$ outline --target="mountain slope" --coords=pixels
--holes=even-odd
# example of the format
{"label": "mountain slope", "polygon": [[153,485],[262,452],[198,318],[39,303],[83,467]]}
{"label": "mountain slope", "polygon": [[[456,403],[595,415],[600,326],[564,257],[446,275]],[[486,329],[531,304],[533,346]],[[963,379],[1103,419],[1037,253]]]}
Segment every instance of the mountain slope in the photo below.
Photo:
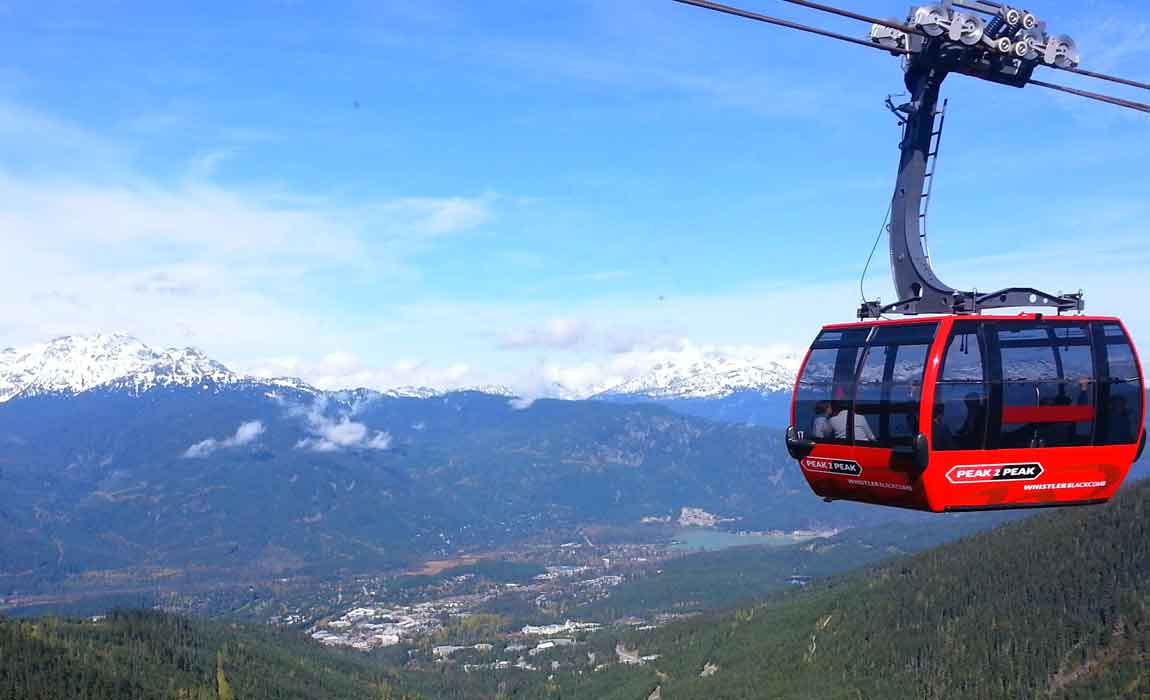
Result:
{"label": "mountain slope", "polygon": [[[726,615],[672,625],[648,634],[629,634],[621,643],[659,659],[650,666],[647,691],[660,687],[661,697],[682,699],[915,697],[924,698],[1045,697],[1150,697],[1150,481],[1132,486],[1106,507],[1062,511],[1032,518],[864,572],[848,576]],[[602,698],[618,698],[608,673],[597,679],[569,678],[569,687]],[[632,670],[620,677],[633,684]],[[605,652],[617,642],[605,639]]]}
{"label": "mountain slope", "polygon": [[900,515],[848,504],[825,505],[811,495],[773,430],[709,423],[655,407],[543,400],[517,411],[506,398],[468,392],[424,399],[380,396],[371,392],[317,397],[304,391],[239,384],[225,389],[159,386],[137,394],[111,389],[90,390],[74,396],[42,395],[0,403],[0,587],[54,580],[84,571],[130,567],[241,567],[253,573],[390,566],[417,558],[558,535],[590,523],[637,524],[642,517],[675,515],[688,505],[738,519],[739,528],[791,528],[887,521]]}
{"label": "mountain slope", "polygon": [[782,547],[745,546],[695,554],[664,562],[656,573],[631,579],[611,591],[609,595],[586,605],[572,613],[572,617],[586,617],[607,622],[630,616],[652,617],[665,612],[684,614],[722,610],[759,601],[776,592],[814,579],[838,574],[910,553],[919,552],[1028,515],[1025,511],[1007,511],[952,514],[935,517],[910,527],[905,523],[892,523],[871,527],[853,528],[830,537]]}
{"label": "mountain slope", "polygon": [[1104,507],[1058,511],[1018,522],[913,556],[821,583],[725,614],[696,618],[649,631],[605,632],[576,647],[557,647],[532,659],[551,670],[524,674],[514,670],[461,672],[449,665],[431,672],[395,672],[270,631],[182,619],[155,613],[128,613],[95,622],[0,621],[0,698],[75,696],[81,682],[94,700],[110,697],[224,697],[219,671],[236,697],[409,697],[397,689],[418,690],[421,698],[555,698],[716,700],[762,698],[1150,698],[1150,482],[1139,482]]}
{"label": "mountain slope", "polygon": [[769,427],[780,431],[789,424],[791,396],[790,389],[778,390],[739,389],[725,395],[710,397],[652,397],[641,394],[621,395],[599,395],[596,399],[618,403],[643,403],[661,406],[677,413],[720,422]]}
{"label": "mountain slope", "polygon": [[21,621],[0,619],[0,700],[49,700],[73,698],[89,700],[182,698],[212,700],[223,697],[298,700],[329,698],[400,698],[381,669],[364,659],[324,649],[304,638],[263,629],[185,619],[159,613],[118,611],[103,619],[83,621],[48,619]]}

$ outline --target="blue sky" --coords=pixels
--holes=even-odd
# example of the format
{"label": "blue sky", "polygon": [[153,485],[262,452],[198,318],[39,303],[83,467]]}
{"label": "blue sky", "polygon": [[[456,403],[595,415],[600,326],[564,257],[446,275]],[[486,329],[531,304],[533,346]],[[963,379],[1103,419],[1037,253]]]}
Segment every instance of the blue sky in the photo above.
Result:
{"label": "blue sky", "polygon": [[[881,100],[902,87],[899,62],[890,56],[659,0],[564,2],[382,2],[365,3],[203,3],[177,10],[160,3],[3,3],[0,11],[0,239],[10,263],[0,286],[0,344],[19,345],[67,333],[126,331],[154,345],[195,345],[241,369],[302,374],[321,383],[591,385],[639,371],[661,353],[805,345],[821,323],[851,319],[858,300],[857,279],[890,197],[899,131]],[[1150,341],[1150,311],[1137,298],[1150,257],[1150,125],[1145,116],[1032,88],[1014,90],[955,76],[943,90],[951,101],[930,231],[937,271],[948,284],[988,289],[1015,283],[1087,291],[1090,311],[1123,314],[1146,346]],[[1042,1],[1031,9],[1080,44],[1084,66],[1146,80],[1150,75],[1150,21],[1138,3]],[[746,7],[861,35],[867,28],[769,0],[755,0]],[[904,15],[904,1],[844,0],[842,5],[878,16]],[[1047,72],[1044,78],[1144,100],[1139,91]],[[882,248],[866,291],[891,298]]]}

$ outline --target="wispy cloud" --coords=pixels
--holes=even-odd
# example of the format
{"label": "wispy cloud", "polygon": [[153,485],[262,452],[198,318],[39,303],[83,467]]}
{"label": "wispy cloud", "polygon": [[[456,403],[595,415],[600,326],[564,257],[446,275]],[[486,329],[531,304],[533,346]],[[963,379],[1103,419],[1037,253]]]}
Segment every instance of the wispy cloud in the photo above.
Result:
{"label": "wispy cloud", "polygon": [[241,423],[232,436],[218,440],[213,438],[209,438],[192,445],[182,454],[183,458],[203,458],[209,456],[218,450],[249,445],[254,442],[266,431],[262,421],[256,420]]}
{"label": "wispy cloud", "polygon": [[571,317],[556,317],[535,325],[521,327],[498,335],[497,347],[503,350],[539,349],[546,350],[574,350],[579,349],[601,351],[616,354],[639,350],[657,350],[682,346],[685,338],[681,330],[643,325],[621,324],[597,324],[584,319]]}
{"label": "wispy cloud", "polygon": [[290,407],[289,412],[302,417],[310,434],[296,443],[295,448],[318,452],[333,452],[351,449],[385,450],[390,447],[392,438],[388,432],[370,430],[364,423],[353,420],[347,411],[334,416],[327,415],[328,403],[325,399],[316,400],[310,407]]}
{"label": "wispy cloud", "polygon": [[384,203],[376,207],[378,211],[410,230],[426,236],[437,236],[469,230],[484,223],[491,215],[491,207],[494,197],[490,195],[480,197],[418,198],[404,198]]}
{"label": "wispy cloud", "polygon": [[0,329],[9,343],[33,342],[57,335],[123,329],[167,344],[194,343],[216,351],[252,351],[272,339],[334,337],[333,323],[350,328],[356,319],[343,321],[344,307],[319,317],[301,306],[347,282],[397,288],[419,275],[411,259],[439,244],[441,239],[476,229],[494,217],[497,195],[347,199],[337,194],[307,193],[265,184],[221,185],[211,178],[221,162],[242,155],[233,149],[206,149],[190,164],[191,172],[177,171],[169,177],[147,174],[132,166],[131,151],[66,120],[0,102],[0,151],[5,154],[0,180],[0,248],[19,252],[21,263],[0,276]]}
{"label": "wispy cloud", "polygon": [[230,148],[218,148],[200,154],[193,158],[188,168],[187,176],[189,180],[196,181],[210,180],[214,177],[222,164],[238,155],[236,149]]}
{"label": "wispy cloud", "polygon": [[459,232],[480,224],[489,214],[489,205],[484,198],[405,198],[364,206],[347,206],[335,201],[311,201],[273,190],[231,189],[205,182],[162,183],[148,180],[103,184],[88,182],[33,179],[0,171],[0,197],[6,204],[0,211],[3,238],[17,238],[26,244],[90,250],[100,246],[133,246],[134,258],[173,252],[171,246],[181,246],[181,252],[202,258],[235,261],[236,257],[290,259],[306,263],[373,264],[394,250],[374,251],[370,242],[380,236],[391,242]]}
{"label": "wispy cloud", "polygon": [[312,361],[293,355],[271,356],[258,361],[244,370],[251,375],[263,378],[289,376],[302,378],[319,389],[336,390],[354,388],[385,389],[400,387],[434,387],[442,389],[473,387],[489,382],[487,375],[479,373],[471,364],[464,362],[439,364],[425,360],[404,359],[378,364],[366,362],[354,353],[338,349]]}
{"label": "wispy cloud", "polygon": [[132,156],[131,148],[59,117],[9,102],[0,102],[0,149],[7,167],[16,167],[43,176],[56,176],[59,172],[82,169],[91,177],[98,179],[126,173]]}
{"label": "wispy cloud", "polygon": [[507,349],[536,348],[569,349],[584,344],[589,334],[589,325],[579,319],[567,318],[554,318],[539,326],[523,328],[507,332],[501,336],[498,344],[500,348]]}

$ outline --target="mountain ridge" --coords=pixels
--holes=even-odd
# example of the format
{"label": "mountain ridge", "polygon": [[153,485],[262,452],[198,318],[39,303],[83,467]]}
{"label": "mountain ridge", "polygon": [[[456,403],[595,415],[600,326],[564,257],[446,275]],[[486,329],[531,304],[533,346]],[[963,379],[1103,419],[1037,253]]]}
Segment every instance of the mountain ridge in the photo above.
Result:
{"label": "mountain ridge", "polygon": [[155,386],[135,397],[119,390],[89,390],[75,396],[39,395],[0,404],[0,584],[22,587],[95,569],[159,566],[328,571],[358,562],[367,567],[386,567],[537,538],[562,537],[590,524],[637,526],[646,516],[670,516],[689,506],[736,519],[746,529],[843,527],[892,517],[850,503],[828,507],[809,492],[773,430],[699,420],[659,406],[542,399],[522,408],[502,397],[467,391],[430,398],[391,397],[362,393],[339,398],[284,388],[240,384],[219,392],[179,386]]}
{"label": "mountain ridge", "polygon": [[63,336],[20,350],[11,347],[0,351],[0,403],[19,398],[52,394],[73,395],[97,389],[118,390],[137,395],[155,387],[180,386],[205,388],[254,383],[314,390],[305,383],[293,378],[259,379],[236,373],[194,347],[155,349],[126,333]]}
{"label": "mountain ridge", "polygon": [[121,390],[137,396],[155,386],[218,387],[248,384],[287,388],[315,393],[374,392],[383,396],[428,398],[458,391],[473,391],[511,398],[555,395],[568,400],[603,399],[615,401],[652,400],[660,401],[725,399],[739,393],[769,396],[790,391],[802,357],[785,350],[756,351],[745,349],[726,351],[685,347],[680,352],[661,352],[652,368],[603,388],[575,390],[557,385],[534,392],[518,392],[508,386],[492,384],[456,387],[400,386],[381,388],[347,387],[325,391],[298,377],[270,377],[238,373],[194,347],[156,349],[126,333],[85,335],[67,335],[19,349],[7,348],[0,350],[0,402],[44,394],[77,394],[99,388]]}
{"label": "mountain ridge", "polygon": [[793,385],[802,359],[799,355],[786,351],[771,355],[742,354],[730,355],[711,351],[697,353],[697,357],[682,363],[667,359],[657,364],[647,372],[596,394],[597,398],[617,398],[636,396],[658,399],[708,399],[723,398],[740,391],[756,391],[762,393],[789,391]]}

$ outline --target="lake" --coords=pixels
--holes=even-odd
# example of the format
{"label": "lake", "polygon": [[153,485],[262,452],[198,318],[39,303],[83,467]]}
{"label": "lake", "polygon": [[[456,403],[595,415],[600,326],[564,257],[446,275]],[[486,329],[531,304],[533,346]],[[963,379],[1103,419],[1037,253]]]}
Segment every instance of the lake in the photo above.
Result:
{"label": "lake", "polygon": [[701,528],[686,528],[675,532],[673,548],[683,550],[701,551],[706,550],[712,551],[725,549],[738,546],[753,545],[784,546],[804,541],[811,538],[809,535],[791,535],[741,534]]}

